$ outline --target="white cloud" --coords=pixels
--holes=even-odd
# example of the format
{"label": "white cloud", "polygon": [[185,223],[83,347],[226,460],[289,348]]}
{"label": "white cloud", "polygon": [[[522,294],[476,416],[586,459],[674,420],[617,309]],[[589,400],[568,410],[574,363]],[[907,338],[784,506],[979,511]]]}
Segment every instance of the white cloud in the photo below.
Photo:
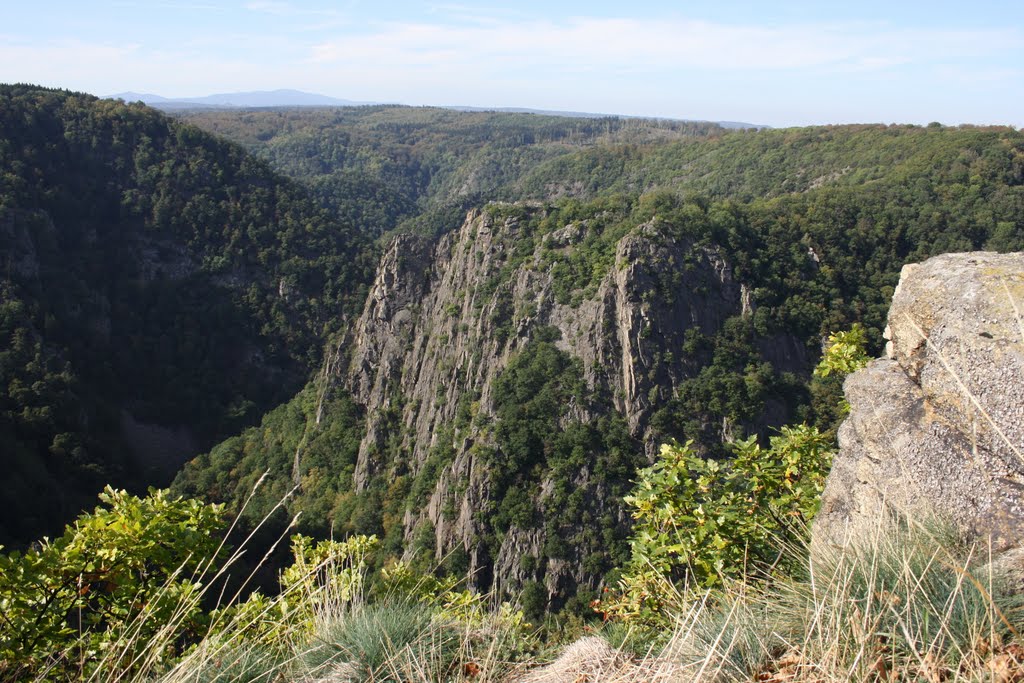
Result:
{"label": "white cloud", "polygon": [[362,35],[345,36],[313,46],[311,61],[327,63],[371,62],[379,67],[390,66],[478,67],[490,64],[492,71],[542,65],[556,70],[582,64],[595,70],[615,68],[653,72],[684,69],[746,70],[764,71],[829,67],[839,68],[878,69],[939,59],[991,55],[1002,49],[1021,46],[1021,36],[1014,30],[896,30],[881,26],[859,25],[797,25],[766,27],[687,20],[657,20],[579,18],[560,23],[545,21],[488,23],[468,26],[437,23],[405,23],[385,25]]}
{"label": "white cloud", "polygon": [[257,0],[257,1],[246,3],[245,8],[251,11],[279,15],[285,15],[294,14],[297,10],[291,5],[287,3],[270,0]]}
{"label": "white cloud", "polygon": [[299,18],[337,19],[345,15],[337,9],[313,9],[297,6],[291,3],[278,0],[254,0],[245,4],[246,9],[252,12],[280,17]]}
{"label": "white cloud", "polygon": [[430,7],[429,13],[438,16],[442,16],[447,19],[465,23],[487,25],[495,25],[512,21],[522,21],[526,15],[517,9],[506,7],[468,5],[460,4],[438,4]]}
{"label": "white cloud", "polygon": [[[359,100],[400,101],[415,104],[471,104],[757,121],[774,125],[827,120],[987,119],[1020,109],[1013,83],[1020,84],[1024,39],[1019,28],[910,30],[879,23],[747,25],[669,18],[654,20],[579,17],[567,20],[525,20],[511,13],[496,21],[466,17],[464,6],[444,5],[423,22],[357,24],[336,9],[313,9],[274,0],[249,0],[249,8],[268,17],[256,27],[192,32],[168,42],[159,36],[137,37],[144,45],[128,45],[113,39],[103,42],[45,40],[0,36],[0,81],[27,81],[103,94],[133,90],[173,97],[232,91],[295,88]],[[962,111],[967,100],[976,104],[969,117],[932,110]],[[971,92],[971,98],[955,97],[958,91]]]}
{"label": "white cloud", "polygon": [[211,4],[179,2],[154,2],[151,0],[147,2],[139,2],[135,0],[119,0],[110,4],[116,7],[133,8],[156,8],[180,10],[214,11],[223,12],[224,8]]}

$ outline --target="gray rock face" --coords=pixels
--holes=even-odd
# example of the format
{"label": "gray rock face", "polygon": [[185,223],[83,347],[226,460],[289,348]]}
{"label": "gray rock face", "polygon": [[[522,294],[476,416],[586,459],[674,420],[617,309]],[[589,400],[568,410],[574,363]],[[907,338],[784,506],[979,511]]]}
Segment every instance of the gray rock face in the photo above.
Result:
{"label": "gray rock face", "polygon": [[1006,549],[1024,542],[1024,318],[1024,254],[969,253],[945,255],[904,267],[889,314],[887,358],[875,360],[868,367],[849,376],[844,387],[852,412],[839,430],[839,448],[814,527],[815,542],[843,543],[860,529],[880,524],[882,515],[897,513],[914,518],[937,516],[949,520],[972,539],[991,540],[994,550]]}
{"label": "gray rock face", "polygon": [[[545,250],[569,250],[588,235],[585,222],[559,228],[538,241],[532,255],[514,255],[524,229],[517,218],[496,219],[486,212],[472,211],[461,228],[435,242],[411,236],[398,237],[384,255],[364,310],[346,343],[351,360],[341,382],[366,409],[367,426],[356,465],[354,483],[359,491],[396,466],[416,477],[442,439],[450,439],[455,455],[441,472],[425,507],[407,512],[403,521],[407,542],[422,528],[434,528],[438,560],[459,547],[467,554],[471,573],[493,574],[493,587],[514,590],[526,581],[543,581],[552,596],[584,584],[593,587],[599,578],[583,570],[583,558],[568,553],[533,569],[522,558],[542,556],[546,540],[544,528],[510,528],[492,557],[480,557],[479,537],[486,532],[476,514],[492,504],[488,467],[479,456],[481,447],[493,447],[493,383],[540,325],[560,330],[559,347],[581,361],[585,382],[624,417],[633,435],[643,442],[652,412],[700,368],[680,351],[689,328],[711,336],[731,316],[742,314],[743,298],[729,266],[715,249],[666,239],[650,226],[638,226],[617,243],[614,264],[592,292],[572,305],[559,302],[554,275],[543,259]],[[585,493],[589,515],[627,520],[620,500],[604,491],[587,466],[574,475],[573,487]],[[452,434],[460,405],[469,399],[479,420]],[[584,421],[594,418],[585,406],[572,406],[569,418]],[[402,463],[388,462],[385,453],[398,453]],[[543,499],[535,503],[540,519],[545,516]],[[542,497],[552,482],[538,482]],[[779,343],[779,354],[789,353],[787,343]]]}

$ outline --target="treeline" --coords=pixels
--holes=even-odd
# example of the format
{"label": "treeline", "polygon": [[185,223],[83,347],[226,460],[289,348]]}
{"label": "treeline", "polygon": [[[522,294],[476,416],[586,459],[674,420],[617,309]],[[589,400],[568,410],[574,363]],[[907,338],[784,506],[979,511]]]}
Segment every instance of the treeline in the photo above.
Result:
{"label": "treeline", "polygon": [[180,113],[182,118],[206,130],[235,140],[285,174],[309,185],[325,205],[343,214],[366,232],[379,234],[397,228],[434,235],[458,227],[466,209],[493,199],[518,199],[517,182],[539,165],[586,148],[623,144],[644,145],[693,137],[717,136],[725,130],[712,123],[613,118],[570,118],[546,115],[493,112],[460,112],[430,107],[374,106],[319,109],[283,109],[240,112],[208,110]]}

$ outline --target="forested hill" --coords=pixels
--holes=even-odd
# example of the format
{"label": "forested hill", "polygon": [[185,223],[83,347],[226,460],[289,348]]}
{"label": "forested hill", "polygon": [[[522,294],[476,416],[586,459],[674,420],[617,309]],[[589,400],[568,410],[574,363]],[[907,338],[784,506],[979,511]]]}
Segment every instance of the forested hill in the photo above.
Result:
{"label": "forested hill", "polygon": [[[491,112],[460,113],[442,109],[377,106],[324,109],[285,109],[236,112],[196,111],[178,114],[199,127],[238,142],[287,175],[310,185],[328,205],[342,204],[367,230],[386,231],[400,225],[402,230],[435,233],[457,228],[466,209],[490,201],[584,199],[615,194],[638,194],[657,189],[700,194],[710,198],[750,201],[832,187],[858,188],[899,185],[919,194],[944,186],[978,187],[980,182],[1014,183],[1014,150],[1020,150],[1021,135],[1011,128],[892,125],[844,125],[772,130],[725,130],[713,124],[626,119],[570,119],[538,115]],[[458,207],[440,221],[439,211],[444,208]]]}
{"label": "forested hill", "polygon": [[0,85],[0,420],[0,444],[4,473],[0,481],[0,544],[53,532],[89,503],[101,486],[161,482],[182,460],[256,420],[303,385],[328,335],[342,325],[346,310],[361,306],[359,292],[372,273],[366,240],[356,228],[311,201],[305,188],[279,175],[239,147],[148,108],[68,92],[21,85]]}
{"label": "forested hill", "polygon": [[721,135],[726,130],[714,123],[607,118],[576,119],[549,115],[500,112],[461,112],[438,108],[391,105],[316,109],[274,109],[243,111],[186,111],[175,114],[207,131],[232,139],[268,161],[276,169],[309,185],[323,202],[371,231],[384,232],[401,225],[403,230],[434,234],[458,228],[467,210],[493,199],[518,200],[520,180],[545,162],[591,147],[661,145],[669,141]]}
{"label": "forested hill", "polygon": [[925,181],[944,185],[978,181],[1007,169],[1004,149],[1019,148],[1021,135],[1009,127],[945,127],[935,124],[927,127],[887,125],[850,125],[752,131],[735,131],[709,137],[683,139],[660,145],[593,147],[540,164],[519,180],[518,191],[522,196],[540,199],[562,194],[583,197],[612,192],[642,192],[657,187],[746,201],[804,192],[825,187],[863,187],[880,184]]}
{"label": "forested hill", "polygon": [[828,430],[837,424],[841,391],[836,378],[811,378],[825,336],[860,322],[877,352],[889,302],[902,265],[948,251],[1024,250],[1024,134],[1007,128],[844,126],[780,131],[725,133],[639,144],[593,141],[557,152],[496,189],[493,195],[521,201],[480,205],[439,237],[409,234],[421,227],[406,221],[382,258],[372,290],[335,363],[293,401],[267,415],[262,425],[224,442],[188,465],[175,483],[179,491],[238,503],[269,468],[264,497],[249,508],[257,518],[299,482],[286,518],[301,510],[301,528],[316,534],[376,533],[386,551],[427,571],[440,566],[483,589],[535,596],[546,606],[584,605],[609,583],[627,551],[628,512],[621,501],[639,465],[666,439],[692,440],[702,456],[723,455],[728,440],[770,436],[781,424],[807,422]]}
{"label": "forested hill", "polygon": [[723,443],[795,420],[834,427],[839,387],[809,377],[824,334],[862,322],[876,341],[901,265],[944,251],[1024,249],[1024,135],[1011,129],[863,126],[732,132],[707,124],[565,118],[393,107],[188,113],[172,119],[143,106],[27,86],[0,86],[0,446],[5,459],[1,542],[29,540],[76,514],[103,483],[155,483],[186,454],[206,451],[177,477],[178,491],[236,503],[268,467],[269,483],[250,511],[263,513],[298,482],[288,513],[303,511],[303,529],[317,534],[379,533],[389,554],[413,556],[425,571],[445,559],[447,570],[507,591],[544,586],[550,606],[599,587],[624,554],[629,520],[620,497],[661,439],[694,439],[701,454],[723,453]]}

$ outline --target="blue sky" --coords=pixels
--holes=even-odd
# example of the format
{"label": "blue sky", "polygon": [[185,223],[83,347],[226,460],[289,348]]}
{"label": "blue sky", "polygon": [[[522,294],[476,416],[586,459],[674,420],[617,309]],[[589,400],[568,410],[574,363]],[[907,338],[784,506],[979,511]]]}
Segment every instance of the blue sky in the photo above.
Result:
{"label": "blue sky", "polygon": [[236,91],[293,88],[354,100],[441,105],[512,106],[681,118],[745,121],[776,126],[855,122],[963,123],[1024,125],[1024,2],[819,1],[563,2],[524,0],[514,3],[276,0],[47,0],[43,2],[0,0],[0,82],[30,82],[105,95],[129,90],[178,97]]}

